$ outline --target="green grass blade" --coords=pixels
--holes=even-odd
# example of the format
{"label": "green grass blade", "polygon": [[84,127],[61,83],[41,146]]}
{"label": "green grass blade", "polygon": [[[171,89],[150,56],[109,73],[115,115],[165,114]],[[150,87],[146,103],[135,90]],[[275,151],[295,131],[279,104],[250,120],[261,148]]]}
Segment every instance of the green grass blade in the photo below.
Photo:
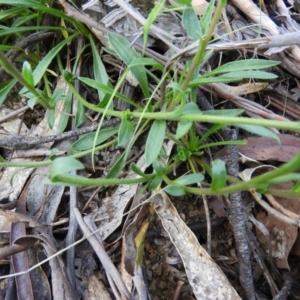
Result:
{"label": "green grass blade", "polygon": [[[113,49],[117,54],[125,63],[129,68],[130,65],[135,59],[139,58],[139,54],[132,48],[130,44],[125,38],[118,34],[114,33],[109,33],[108,36],[109,41]],[[130,69],[132,73],[135,77],[139,83],[143,92],[145,97],[148,98],[150,95],[149,91],[147,75],[146,74],[146,70],[144,66],[134,66],[130,68]]]}
{"label": "green grass blade", "polygon": [[[94,72],[95,80],[105,85],[108,85],[109,81],[108,75],[107,75],[105,67],[100,57],[99,52],[95,45],[93,37],[90,35],[89,34],[89,38],[91,45],[93,57],[93,68]],[[98,93],[100,101],[105,97],[105,93],[101,92],[103,91],[98,90]]]}
{"label": "green grass blade", "polygon": [[184,27],[187,32],[187,34],[191,37],[193,41],[199,40],[199,37],[203,35],[201,28],[198,18],[195,13],[194,9],[191,7],[187,7],[184,11],[182,17],[182,22]]}
{"label": "green grass blade", "polygon": [[65,30],[72,32],[74,32],[74,30],[63,28],[65,27],[51,26],[24,26],[22,27],[1,29],[0,33],[0,37],[9,35],[13,34],[17,34],[25,32],[41,30],[56,30],[60,31]]}
{"label": "green grass blade", "polygon": [[238,61],[230,62],[219,67],[203,75],[205,77],[209,77],[212,75],[216,75],[216,74],[232,72],[250,70],[266,69],[277,65],[281,63],[277,61],[266,60],[262,59],[248,59],[246,60],[242,60]]}
{"label": "green grass blade", "polygon": [[[96,132],[92,132],[85,135],[78,140],[72,144],[71,148],[70,148],[72,153],[77,152],[84,151],[93,147],[94,141],[96,136]],[[98,145],[104,142],[118,132],[118,128],[106,128],[101,130],[97,137],[97,139],[94,145]]]}
{"label": "green grass blade", "polygon": [[220,79],[224,76],[226,78],[228,77],[233,78],[240,79],[240,80],[244,78],[253,79],[273,79],[277,78],[277,75],[268,72],[262,71],[236,71],[238,72],[234,72],[226,73],[220,76],[213,78]]}
{"label": "green grass blade", "polygon": [[60,118],[57,126],[56,133],[57,134],[64,132],[67,126],[71,111],[72,98],[72,94],[71,90],[68,90],[66,97],[65,95],[63,110],[61,114],[60,113]]}
{"label": "green grass blade", "polygon": [[166,125],[166,121],[164,120],[155,120],[151,127],[150,131],[147,138],[145,150],[145,157],[146,165],[150,165],[155,161],[159,154],[162,147],[165,135]]}
{"label": "green grass blade", "polygon": [[[24,7],[15,7],[10,9],[6,9],[6,10],[0,12],[0,20],[7,19],[15,16],[18,16],[21,15],[22,13],[26,11],[26,9]],[[2,1],[0,1],[1,3]],[[27,10],[29,12],[29,10]]]}
{"label": "green grass blade", "polygon": [[65,174],[71,171],[76,170],[84,169],[84,165],[82,163],[75,159],[70,157],[61,157],[54,159],[54,160],[51,165],[50,172],[50,177],[51,179],[55,179],[56,176],[63,174]]}
{"label": "green grass blade", "polygon": [[[65,45],[78,35],[78,33],[75,33],[75,34],[66,39],[61,42],[48,52],[46,56],[40,61],[38,65],[33,72],[34,83],[35,85],[40,82],[41,79],[52,61]],[[24,94],[28,91],[26,88],[22,88],[20,92],[20,94]]]}
{"label": "green grass blade", "polygon": [[214,10],[215,6],[215,0],[211,0],[204,14],[200,19],[200,22],[202,30],[203,35],[205,35],[206,34],[211,23]]}
{"label": "green grass blade", "polygon": [[17,80],[15,79],[11,79],[13,80],[8,81],[7,85],[0,90],[0,107],[6,99],[7,96],[11,90],[15,85],[17,82]]}
{"label": "green grass blade", "polygon": [[[95,80],[88,78],[83,77],[79,77],[80,80],[87,85],[97,90],[103,91],[105,93],[110,95],[114,94],[117,97],[123,100],[133,106],[137,108],[139,108],[139,107],[135,102],[130,99],[126,97],[122,94],[118,92],[115,92],[114,89]],[[102,105],[98,105],[98,107],[102,107]]]}
{"label": "green grass blade", "polygon": [[40,1],[28,0],[1,0],[0,3],[3,4],[13,5],[29,7],[33,7],[37,5],[40,5]]}
{"label": "green grass blade", "polygon": [[153,8],[150,12],[148,16],[147,21],[144,25],[143,27],[144,35],[143,40],[144,44],[143,47],[143,51],[145,50],[147,43],[149,31],[151,26],[154,22],[158,16],[159,14],[163,9],[165,4],[165,0],[161,0],[156,3],[155,4]]}
{"label": "green grass blade", "polygon": [[225,162],[219,159],[217,159],[212,162],[212,175],[211,173],[212,179],[211,190],[214,191],[216,191],[224,187],[226,182],[226,169]]}
{"label": "green grass blade", "polygon": [[236,125],[239,127],[247,131],[257,135],[270,138],[274,140],[279,144],[280,144],[280,140],[278,136],[275,133],[268,129],[262,126],[252,125]]}
{"label": "green grass blade", "polygon": [[132,121],[125,118],[122,118],[122,121],[119,128],[118,137],[118,146],[122,146],[128,143],[134,131],[134,127]]}
{"label": "green grass blade", "polygon": [[203,181],[204,177],[204,175],[200,173],[194,173],[196,174],[192,174],[184,175],[175,180],[174,180],[171,182],[175,185],[179,185],[183,186],[188,185],[195,184],[200,182]]}

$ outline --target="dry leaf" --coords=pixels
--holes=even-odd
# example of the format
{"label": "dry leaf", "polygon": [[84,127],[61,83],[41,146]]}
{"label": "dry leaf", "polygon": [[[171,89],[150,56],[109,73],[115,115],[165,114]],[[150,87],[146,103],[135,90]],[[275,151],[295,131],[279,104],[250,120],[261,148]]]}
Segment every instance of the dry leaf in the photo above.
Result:
{"label": "dry leaf", "polygon": [[189,282],[193,289],[194,294],[197,299],[201,299],[213,300],[217,299],[221,300],[240,299],[240,298],[226,277],[218,266],[208,254],[204,248],[202,248],[197,239],[190,229],[186,225],[180,217],[177,211],[166,194],[162,191],[151,199],[155,210],[161,221],[164,228],[169,235],[172,242],[181,256]]}
{"label": "dry leaf", "polygon": [[252,83],[248,83],[242,84],[238,86],[232,86],[226,85],[226,89],[237,95],[245,95],[253,93],[260,91],[264,89],[268,86],[268,83],[264,82],[250,82]]}
{"label": "dry leaf", "polygon": [[43,224],[37,221],[31,217],[30,216],[19,213],[12,211],[0,209],[0,215],[1,215],[11,222],[14,223],[22,222],[27,223],[29,223],[29,226],[33,227],[37,227],[44,226]]}
{"label": "dry leaf", "polygon": [[277,168],[271,165],[262,165],[252,168],[248,168],[241,172],[239,172],[239,177],[244,181],[250,181],[252,177],[253,176],[265,173],[270,171],[273,169],[277,169]]}
{"label": "dry leaf", "polygon": [[[265,225],[269,232],[269,237],[267,237],[260,232],[262,231],[256,230],[256,234],[265,251],[270,254],[271,249],[273,259],[274,257],[274,262],[278,268],[282,268],[289,269],[288,260],[288,256],[295,241],[297,237],[297,233],[298,231],[296,226],[283,222],[274,216],[270,214],[266,214],[265,212],[261,212],[256,215],[256,219],[260,222]],[[300,214],[300,202],[298,198],[290,198],[274,197],[276,201],[286,209],[296,214]],[[279,189],[288,190],[293,187],[293,183],[289,182],[277,184],[272,186],[273,189]]]}
{"label": "dry leaf", "polygon": [[85,291],[83,298],[83,300],[112,300],[112,299],[109,293],[100,279],[99,281],[99,276],[93,275],[92,275],[88,277],[88,281],[87,288]]}
{"label": "dry leaf", "polygon": [[299,151],[300,147],[300,139],[292,135],[286,134],[280,134],[278,135],[282,144],[278,145],[275,140],[269,138],[263,137],[252,137],[248,138],[248,142],[247,145],[243,145],[238,148],[241,153],[253,159],[262,161],[269,160],[274,160],[282,162],[287,162],[293,158]]}

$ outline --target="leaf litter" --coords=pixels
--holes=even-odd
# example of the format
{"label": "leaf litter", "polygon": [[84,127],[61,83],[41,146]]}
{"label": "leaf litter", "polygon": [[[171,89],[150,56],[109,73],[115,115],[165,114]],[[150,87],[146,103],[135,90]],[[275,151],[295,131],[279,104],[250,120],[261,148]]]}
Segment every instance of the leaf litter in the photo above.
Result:
{"label": "leaf litter", "polygon": [[[115,190],[101,190],[101,199],[106,198],[106,202],[99,203],[99,196],[93,197],[85,217],[76,208],[76,216],[84,235],[92,246],[84,242],[82,248],[76,247],[76,254],[81,261],[78,265],[84,266],[84,258],[90,257],[91,262],[76,272],[76,292],[65,272],[66,266],[62,257],[56,254],[64,245],[61,238],[66,232],[62,216],[66,216],[67,206],[61,198],[64,188],[60,187],[56,190],[43,184],[44,173],[28,171],[22,173],[20,186],[3,188],[2,198],[9,196],[11,201],[23,194],[27,194],[21,212],[5,211],[1,209],[1,214],[14,223],[11,230],[6,222],[6,232],[15,232],[20,225],[20,232],[12,242],[22,244],[22,240],[34,236],[44,249],[44,254],[30,250],[23,252],[21,260],[14,253],[13,257],[22,265],[14,271],[24,271],[46,257],[50,258],[48,266],[39,269],[36,275],[25,273],[17,279],[18,298],[24,299],[36,291],[38,299],[44,293],[44,299],[76,299],[81,297],[85,299],[105,299],[120,298],[131,299],[130,291],[134,290],[135,299],[146,299],[152,295],[154,299],[175,299],[177,285],[183,299],[217,299],[239,299],[236,290],[242,294],[237,278],[236,266],[239,262],[235,252],[232,231],[228,222],[216,230],[219,237],[213,237],[213,252],[211,258],[199,243],[206,244],[205,233],[194,235],[185,223],[205,220],[199,201],[188,196],[171,200],[177,203],[177,209],[163,192],[142,200],[145,204],[141,205],[141,201],[134,198],[139,194],[138,186],[121,186]],[[288,259],[292,247],[297,237],[297,226],[285,223],[269,213],[259,208],[255,215],[257,222],[261,222],[269,233],[256,229],[255,233],[265,252],[271,256],[279,269],[291,269]],[[287,162],[299,152],[299,140],[295,135],[279,134],[280,146],[272,139],[251,137],[247,137],[248,145],[239,146],[239,152],[255,161]],[[299,214],[298,198],[274,197],[272,204],[286,216],[293,218]],[[245,86],[228,88],[233,95],[243,95],[259,91],[261,87],[252,84]],[[226,217],[226,197],[215,204],[211,203],[211,208],[217,216]],[[122,16],[110,23],[111,28],[121,32],[126,30],[122,18],[126,15],[123,11]],[[152,28],[162,27],[147,41],[151,43],[160,38],[157,33],[166,34],[160,22]],[[232,102],[245,109],[248,114],[254,113],[240,98],[235,97]],[[250,7],[243,7],[249,2],[233,1],[246,15]],[[288,190],[294,186],[292,182],[282,185],[275,185],[271,188]],[[30,192],[29,185],[23,189],[29,175],[33,176],[28,180],[38,189]],[[172,31],[168,36],[183,31],[177,21]],[[130,12],[127,2],[115,1],[128,13]],[[144,264],[147,268],[145,275],[141,261],[143,246],[145,242]],[[181,36],[174,44],[173,50],[182,43],[185,37]],[[293,58],[299,59],[298,48],[292,47]],[[137,164],[142,170],[146,169],[142,156]],[[2,175],[3,184],[7,184],[11,175]],[[102,33],[96,33],[104,44],[108,45]],[[118,238],[122,238],[122,250],[116,247]],[[52,223],[60,220],[61,225],[52,230]],[[299,68],[296,63],[292,72],[298,76]],[[268,16],[263,15],[263,21],[269,24]],[[153,251],[156,246],[161,246],[161,252]],[[159,232],[151,232],[154,223]],[[138,28],[134,20],[129,27]],[[203,2],[192,1],[195,5],[201,6]],[[23,224],[34,225],[32,229],[26,228]],[[121,270],[121,277],[112,260]],[[38,135],[48,135],[49,133],[41,131]],[[268,202],[272,201],[271,197],[264,195]],[[34,288],[42,283],[44,287],[40,289]],[[100,13],[104,5],[98,3]],[[271,25],[268,31],[277,31]],[[92,197],[92,193],[88,191],[84,194]],[[265,117],[270,112],[263,109]],[[262,113],[255,110],[256,117]],[[28,289],[21,288],[25,282]],[[295,23],[288,18],[289,25]],[[24,204],[27,203],[28,216]],[[93,252],[89,257],[85,252]],[[8,282],[3,289],[8,290]],[[150,281],[147,286],[145,277]],[[126,212],[129,218],[124,220]],[[284,16],[284,9],[279,12]],[[298,252],[294,247],[293,254]],[[48,223],[46,228],[42,222]],[[149,226],[149,232],[144,231]],[[167,273],[169,278],[163,278]],[[129,206],[132,200],[134,205]],[[130,206],[132,211],[127,211]],[[285,61],[287,67],[289,61]]]}

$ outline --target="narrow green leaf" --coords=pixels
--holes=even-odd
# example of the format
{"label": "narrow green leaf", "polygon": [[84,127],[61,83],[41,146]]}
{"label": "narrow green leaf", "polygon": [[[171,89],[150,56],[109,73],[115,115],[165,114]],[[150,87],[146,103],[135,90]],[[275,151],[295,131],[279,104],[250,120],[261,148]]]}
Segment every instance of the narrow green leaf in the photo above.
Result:
{"label": "narrow green leaf", "polygon": [[[96,133],[92,132],[85,135],[78,140],[72,144],[71,149],[72,152],[76,152],[83,151],[89,149],[91,149],[94,143],[94,141]],[[114,135],[118,132],[118,128],[104,128],[106,129],[101,129],[100,132],[97,137],[96,144],[97,145],[101,144]]]}
{"label": "narrow green leaf", "polygon": [[192,39],[194,41],[199,40],[200,36],[202,36],[202,33],[199,21],[197,16],[196,15],[193,7],[187,7],[184,11],[182,17],[182,22],[184,27],[188,34]]}
{"label": "narrow green leaf", "polygon": [[148,166],[152,164],[155,161],[159,154],[162,147],[165,135],[166,125],[166,121],[164,120],[155,120],[151,127],[150,131],[147,138],[145,150],[145,157],[146,165]]}
{"label": "narrow green leaf", "polygon": [[214,78],[218,79],[224,77],[222,76],[227,77],[236,78],[240,80],[244,78],[255,79],[274,79],[278,77],[277,75],[268,72],[262,71],[236,71],[238,72],[234,72],[226,73],[220,76]]}
{"label": "narrow green leaf", "polygon": [[182,114],[202,114],[202,113],[197,104],[192,102],[193,103],[187,103],[184,108],[182,112]]}
{"label": "narrow green leaf", "polygon": [[121,156],[110,170],[106,176],[106,178],[116,178],[120,173],[123,169],[126,163],[127,158],[131,150],[133,145],[139,137],[140,135],[143,131],[146,126],[147,126],[148,122],[144,122],[140,127],[133,137],[132,137],[127,146],[125,150]]}
{"label": "narrow green leaf", "polygon": [[58,157],[60,158],[56,158],[51,164],[50,173],[50,177],[51,179],[55,179],[56,176],[63,174],[65,174],[71,171],[77,170],[84,169],[84,165],[82,163],[75,159],[70,157]]}
{"label": "narrow green leaf", "polygon": [[279,144],[280,144],[280,140],[278,136],[275,133],[268,129],[262,126],[256,125],[247,125],[241,124],[237,126],[247,131],[257,135],[270,138],[274,140]]}
{"label": "narrow green leaf", "polygon": [[[29,10],[25,10],[25,8],[23,7],[13,7],[15,8],[8,9],[1,11],[0,16],[0,20],[7,19],[16,16],[23,14],[21,13],[29,12]],[[3,2],[1,1],[0,1],[1,4]]]}
{"label": "narrow green leaf", "polygon": [[253,70],[264,69],[278,65],[281,62],[276,61],[260,59],[249,59],[245,60],[242,60],[238,61],[230,62],[219,67],[203,75],[205,77],[210,77],[210,76],[222,73],[232,72],[249,70]]}
{"label": "narrow green leaf", "polygon": [[247,145],[247,141],[245,140],[236,140],[232,141],[223,141],[215,142],[211,143],[203,144],[202,145],[198,147],[198,151],[199,151],[206,148],[217,147],[221,146],[234,145]]}
{"label": "narrow green leaf", "polygon": [[206,34],[211,22],[213,13],[214,12],[215,4],[215,0],[211,0],[203,16],[201,17],[200,22],[202,30],[203,35],[205,35]]}
{"label": "narrow green leaf", "polygon": [[189,87],[196,87],[202,85],[213,83],[222,82],[230,82],[239,81],[243,78],[231,77],[219,76],[221,77],[208,77],[210,78],[200,77],[198,78],[193,80],[189,83]]}
{"label": "narrow green leaf", "polygon": [[275,184],[279,183],[295,181],[296,180],[300,180],[300,174],[298,173],[289,173],[275,178],[266,182],[266,184]]}
{"label": "narrow green leaf", "polygon": [[134,162],[130,164],[130,168],[133,172],[142,177],[147,178],[148,176],[149,175],[145,174]]}
{"label": "narrow green leaf", "polygon": [[190,5],[192,1],[193,0],[173,0],[177,3],[183,5]]}
{"label": "narrow green leaf", "polygon": [[[33,72],[34,85],[35,85],[40,82],[41,79],[52,61],[65,45],[78,35],[80,33],[77,33],[73,35],[66,39],[65,39],[49,51],[45,57],[40,61],[38,65]],[[20,92],[20,94],[24,94],[28,91],[26,88],[22,88]]]}
{"label": "narrow green leaf", "polygon": [[224,82],[229,82],[240,81],[245,78],[266,79],[272,79],[277,78],[277,75],[268,72],[260,71],[237,71],[239,72],[234,72],[226,73],[222,75],[214,77],[198,77],[197,79],[193,80],[189,83],[189,87],[192,87],[211,83]]}
{"label": "narrow green leaf", "polygon": [[212,162],[212,175],[211,173],[212,179],[211,190],[214,191],[216,191],[224,187],[226,182],[226,167],[224,161],[217,159]]}
{"label": "narrow green leaf", "polygon": [[153,163],[153,167],[158,176],[160,176],[160,177],[164,175],[165,175],[165,170],[163,166],[160,161],[156,160]]}
{"label": "narrow green leaf", "polygon": [[110,170],[107,174],[105,178],[117,178],[125,166],[129,151],[124,151],[117,161]]}
{"label": "narrow green leaf", "polygon": [[41,30],[55,30],[59,31],[66,30],[70,30],[62,27],[46,26],[21,26],[23,27],[10,28],[6,28],[1,30],[0,33],[0,37],[1,37],[14,34],[20,34],[24,32],[34,31]]}
{"label": "narrow green leaf", "polygon": [[72,91],[70,90],[68,90],[68,92],[64,99],[64,104],[62,113],[60,115],[59,121],[56,129],[56,133],[59,134],[63,132],[66,128],[67,127],[70,116],[72,100]]}
{"label": "narrow green leaf", "polygon": [[[136,52],[134,48],[132,48],[128,40],[116,33],[110,33],[112,32],[108,33],[108,39],[113,49],[117,54],[125,63],[129,68],[130,65],[134,60],[135,59],[139,58],[139,54]],[[145,97],[148,98],[150,95],[148,81],[145,67],[141,66],[134,66],[130,68],[130,69],[132,73],[135,77],[139,83],[143,92]]]}
{"label": "narrow green leaf", "polygon": [[178,185],[168,185],[168,186],[164,188],[164,191],[170,195],[173,196],[182,196],[186,194],[186,193],[183,187]]}
{"label": "narrow green leaf", "polygon": [[205,131],[205,132],[201,137],[199,141],[199,145],[203,145],[204,142],[209,136],[223,128],[227,126],[226,124],[214,124],[209,130]]}
{"label": "narrow green leaf", "polygon": [[[54,9],[45,4],[46,1],[23,0],[1,0],[1,4],[15,5],[19,7],[20,5],[24,10],[24,7],[28,7],[31,9],[30,12],[34,9],[35,11],[42,12],[52,15],[58,18],[61,18],[69,22],[75,26],[76,26],[76,30],[78,30],[87,35],[90,33],[83,25],[83,24],[77,21],[73,18],[66,15],[63,11],[64,10]],[[50,26],[46,26],[46,28],[50,30],[57,29],[57,27]],[[74,31],[68,28],[63,28],[59,27],[60,32],[63,29],[71,32]],[[38,26],[39,31],[43,27],[39,26]],[[30,29],[33,30],[37,30],[37,26],[35,26],[35,29]]]}
{"label": "narrow green leaf", "polygon": [[[190,129],[193,124],[193,122],[192,121],[184,120],[180,120],[178,123],[176,131],[176,139],[179,139],[183,137]],[[197,104],[193,102],[186,104],[182,112],[182,115],[197,115],[202,114],[202,113]]]}
{"label": "narrow green leaf", "polygon": [[185,135],[190,129],[193,124],[193,121],[184,120],[180,120],[178,123],[176,131],[176,139],[179,139]]}
{"label": "narrow green leaf", "polygon": [[162,178],[160,176],[156,176],[153,180],[151,180],[148,186],[148,189],[151,191],[157,189],[158,187],[161,183],[162,182]]}
{"label": "narrow green leaf", "polygon": [[64,70],[62,76],[63,74],[64,79],[69,83],[72,83],[75,77],[75,75],[70,72],[66,70]]}
{"label": "narrow green leaf", "polygon": [[182,176],[172,182],[175,185],[179,185],[183,186],[188,185],[195,184],[200,182],[203,181],[204,177],[204,175],[199,173],[195,173],[197,174],[190,174]]}
{"label": "narrow green leaf", "polygon": [[300,181],[298,181],[291,190],[291,191],[295,192],[299,192],[300,190]]}
{"label": "narrow green leaf", "polygon": [[[93,39],[92,35],[89,35],[89,38],[91,45],[93,57],[93,68],[94,72],[95,80],[105,85],[107,85],[109,81],[108,75],[107,75],[105,66],[104,66],[99,53],[98,49],[97,49]],[[100,101],[105,97],[105,93],[101,92],[103,91],[98,90],[99,97]]]}
{"label": "narrow green leaf", "polygon": [[55,90],[52,96],[51,103],[52,101],[54,105],[55,104],[59,101],[64,99],[65,98],[64,93],[64,88],[59,88],[55,89]]}
{"label": "narrow green leaf", "polygon": [[36,98],[30,98],[27,103],[30,108],[33,109],[36,103]]}
{"label": "narrow green leaf", "polygon": [[78,101],[77,104],[77,110],[75,116],[75,125],[76,129],[78,127],[86,120],[85,107],[82,103]]}
{"label": "narrow green leaf", "polygon": [[5,86],[0,90],[0,106],[2,105],[5,100],[6,100],[7,96],[11,90],[15,85],[17,82],[16,78],[11,80],[7,81]]}
{"label": "narrow green leaf", "polygon": [[118,137],[118,145],[121,146],[125,145],[128,142],[132,135],[134,131],[134,127],[132,121],[129,120],[125,118],[122,118],[122,121],[119,128]]}
{"label": "narrow green leaf", "polygon": [[54,125],[55,119],[55,109],[49,109],[47,112],[47,123],[50,129],[52,129]]}
{"label": "narrow green leaf", "polygon": [[23,16],[20,16],[14,20],[13,24],[11,26],[12,28],[16,28],[16,29],[21,27],[22,25],[26,25],[26,23],[30,22],[32,20],[37,18],[38,14],[36,13],[31,13],[31,14]]}
{"label": "narrow green leaf", "polygon": [[37,5],[40,5],[40,1],[28,0],[0,0],[1,4],[17,5],[29,7],[33,7]]}
{"label": "narrow green leaf", "polygon": [[158,16],[163,9],[164,8],[165,0],[161,0],[157,2],[156,2],[154,6],[151,10],[149,14],[146,22],[143,27],[143,33],[144,31],[143,40],[143,53],[146,48],[147,44],[149,31],[151,26],[155,21]]}
{"label": "narrow green leaf", "polygon": [[[83,77],[79,77],[80,80],[87,85],[93,88],[103,92],[103,93],[111,95],[114,93],[114,89],[95,80],[88,78]],[[123,100],[137,108],[139,107],[135,102],[130,99],[126,97],[122,94],[118,92],[114,94],[116,95],[115,96]],[[97,105],[100,107],[102,107],[102,105]]]}
{"label": "narrow green leaf", "polygon": [[31,66],[28,61],[24,61],[22,69],[22,73],[23,77],[27,82],[30,86],[34,87],[34,83],[32,71]]}

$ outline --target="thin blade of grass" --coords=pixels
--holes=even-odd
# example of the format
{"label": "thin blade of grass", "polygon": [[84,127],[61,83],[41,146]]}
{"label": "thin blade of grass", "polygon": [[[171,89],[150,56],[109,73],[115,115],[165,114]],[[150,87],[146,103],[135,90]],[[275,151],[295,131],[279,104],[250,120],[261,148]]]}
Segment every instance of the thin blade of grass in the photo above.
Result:
{"label": "thin blade of grass", "polygon": [[164,138],[165,136],[166,125],[166,121],[164,120],[156,120],[152,125],[149,133],[147,138],[145,150],[145,157],[146,165],[151,165],[155,160],[158,156],[162,147]]}
{"label": "thin blade of grass", "polygon": [[[108,35],[108,39],[113,49],[117,54],[125,63],[128,67],[135,59],[140,57],[138,53],[131,46],[127,39],[116,33],[109,33]],[[146,73],[144,66],[134,66],[130,68],[130,69],[132,73],[135,77],[139,83],[143,92],[145,97],[147,98],[150,96],[148,84],[148,81]]]}
{"label": "thin blade of grass", "polygon": [[[41,79],[52,61],[65,45],[78,35],[80,33],[76,33],[67,39],[66,39],[61,42],[47,53],[47,55],[40,61],[38,65],[33,72],[33,76],[35,85],[40,82]],[[20,94],[24,94],[28,91],[26,88],[22,88],[20,92]]]}

